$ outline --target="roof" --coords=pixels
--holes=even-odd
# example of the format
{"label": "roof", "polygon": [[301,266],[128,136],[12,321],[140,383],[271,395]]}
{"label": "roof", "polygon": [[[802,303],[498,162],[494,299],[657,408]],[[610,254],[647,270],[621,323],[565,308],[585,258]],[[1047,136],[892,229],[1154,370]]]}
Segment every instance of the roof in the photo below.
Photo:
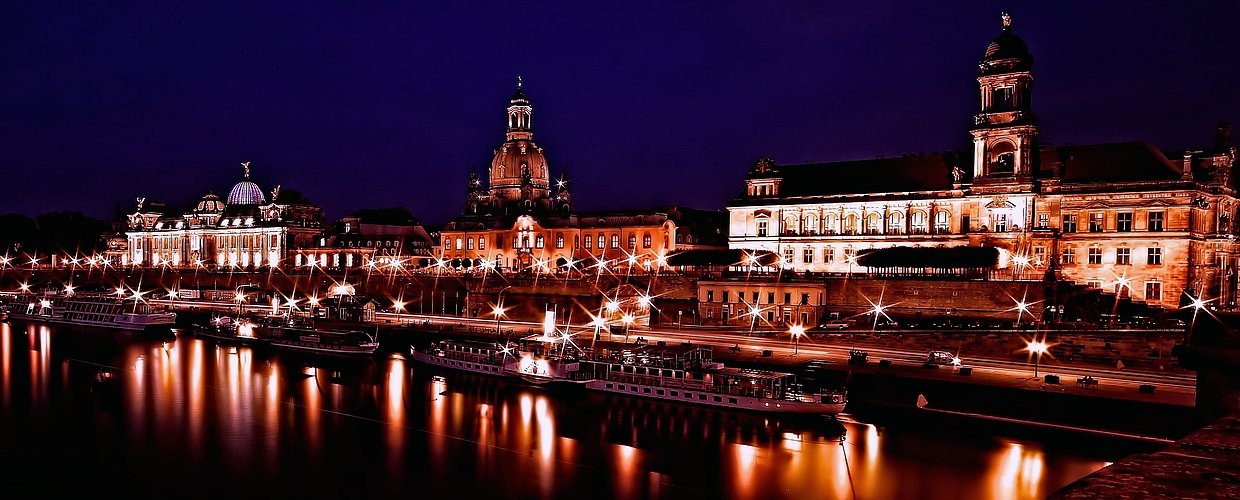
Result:
{"label": "roof", "polygon": [[702,249],[698,250],[689,250],[672,254],[667,257],[668,266],[708,266],[712,265],[721,266],[739,265],[744,263],[751,255],[756,254],[762,265],[767,266],[773,266],[779,262],[779,257],[773,252],[761,250],[743,250],[739,249],[711,250]]}
{"label": "roof", "polygon": [[[951,188],[950,168],[958,162],[963,171],[971,172],[973,168],[971,155],[949,151],[944,153],[914,154],[896,157],[832,162],[780,165],[776,168],[781,173],[780,198],[950,190]],[[1041,146],[1036,164],[1037,178],[1048,178],[1058,172],[1064,184],[1110,182],[1174,181],[1180,178],[1181,164],[1170,160],[1159,150],[1143,141],[1088,145]]]}

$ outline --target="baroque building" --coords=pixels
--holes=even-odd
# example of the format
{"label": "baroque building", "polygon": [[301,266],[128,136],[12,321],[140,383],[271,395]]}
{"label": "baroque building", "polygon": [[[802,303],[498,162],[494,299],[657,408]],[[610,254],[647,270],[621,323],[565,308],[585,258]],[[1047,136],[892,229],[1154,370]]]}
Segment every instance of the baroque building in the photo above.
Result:
{"label": "baroque building", "polygon": [[1168,153],[1143,142],[1055,146],[1038,142],[1039,126],[1032,102],[1034,59],[1023,40],[1013,33],[1010,16],[1002,15],[1002,32],[985,48],[977,78],[980,108],[969,129],[973,146],[966,150],[875,159],[782,165],[762,157],[747,171],[745,192],[729,202],[729,246],[734,249],[771,251],[781,257],[783,267],[802,272],[845,274],[864,271],[854,262],[857,251],[898,246],[991,246],[1000,250],[999,275],[1022,279],[1057,278],[1108,290],[1151,305],[1173,308],[1192,298],[1215,299],[1220,306],[1235,306],[1240,249],[1235,242],[1238,201],[1233,174],[1235,155],[1228,124],[1220,124],[1210,148]]}
{"label": "baroque building", "polygon": [[454,267],[484,266],[517,271],[550,271],[575,262],[608,260],[649,268],[663,265],[667,255],[682,250],[726,247],[726,213],[673,206],[641,211],[575,212],[568,177],[563,173],[552,183],[551,170],[542,147],[534,142],[532,124],[533,108],[519,78],[518,87],[507,108],[507,128],[505,141],[493,153],[485,184],[476,171],[470,173],[466,188],[466,201],[463,213],[442,226],[437,256]]}
{"label": "baroque building", "polygon": [[127,217],[127,249],[120,264],[125,266],[227,269],[275,268],[290,264],[289,256],[295,254],[298,249],[321,245],[324,240],[323,212],[294,191],[281,192],[280,185],[272,189],[269,200],[261,188],[250,179],[250,166],[248,162],[242,164],[245,171],[243,180],[234,185],[225,200],[210,192],[202,197],[192,209],[182,214],[173,213],[162,203],[138,197],[136,210]]}

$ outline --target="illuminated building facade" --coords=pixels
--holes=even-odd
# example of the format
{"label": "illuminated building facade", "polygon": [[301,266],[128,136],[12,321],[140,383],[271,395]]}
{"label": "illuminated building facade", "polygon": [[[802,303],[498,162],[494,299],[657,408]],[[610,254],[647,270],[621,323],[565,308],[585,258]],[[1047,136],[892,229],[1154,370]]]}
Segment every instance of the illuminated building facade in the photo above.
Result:
{"label": "illuminated building facade", "polygon": [[485,187],[476,172],[469,174],[465,212],[445,224],[441,232],[437,255],[452,266],[465,268],[480,267],[522,271],[551,271],[578,262],[605,260],[647,269],[659,266],[667,255],[682,250],[726,247],[726,213],[669,206],[647,211],[613,212],[574,212],[569,182],[562,174],[553,186],[543,148],[533,141],[531,102],[518,81],[518,89],[508,105],[506,141],[494,152]]}
{"label": "illuminated building facade", "polygon": [[765,250],[781,255],[783,267],[799,271],[842,274],[865,271],[853,261],[858,250],[899,246],[992,246],[1000,249],[1000,268],[1015,278],[1040,279],[1046,275],[1113,291],[1152,305],[1175,308],[1188,295],[1213,299],[1225,307],[1235,303],[1240,249],[1235,242],[1238,201],[1232,172],[1235,156],[1228,125],[1220,125],[1212,148],[1167,154],[1143,142],[1058,146],[1037,143],[1039,127],[1032,105],[1033,59],[1024,42],[1012,32],[1010,18],[1004,14],[1002,33],[989,44],[978,67],[979,109],[971,126],[972,147],[965,151],[825,163],[779,165],[760,158],[747,173],[745,193],[729,203],[729,246],[734,249]]}
{"label": "illuminated building facade", "polygon": [[325,240],[322,210],[292,191],[282,193],[279,186],[272,189],[270,202],[257,184],[250,180],[249,162],[243,164],[246,178],[234,185],[225,201],[212,193],[203,196],[191,211],[181,214],[168,213],[167,206],[139,197],[135,212],[128,216],[127,248],[120,264],[125,266],[226,269],[253,269],[281,267],[289,263],[289,255],[298,249],[321,245]]}

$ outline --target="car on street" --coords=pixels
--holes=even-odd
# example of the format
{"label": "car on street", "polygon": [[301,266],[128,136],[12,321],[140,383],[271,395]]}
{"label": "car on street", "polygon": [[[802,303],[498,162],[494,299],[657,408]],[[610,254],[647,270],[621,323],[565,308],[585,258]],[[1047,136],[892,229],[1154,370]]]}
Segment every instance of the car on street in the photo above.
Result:
{"label": "car on street", "polygon": [[926,364],[945,365],[951,365],[956,358],[953,354],[947,351],[937,350],[930,352],[927,357]]}

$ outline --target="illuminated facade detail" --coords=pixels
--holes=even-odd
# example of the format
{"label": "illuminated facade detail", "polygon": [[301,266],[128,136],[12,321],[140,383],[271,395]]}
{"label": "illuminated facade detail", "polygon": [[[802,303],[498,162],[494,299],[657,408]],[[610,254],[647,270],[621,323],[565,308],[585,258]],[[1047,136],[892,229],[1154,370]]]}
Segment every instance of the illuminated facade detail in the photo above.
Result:
{"label": "illuminated facade detail", "polygon": [[972,154],[954,151],[832,163],[778,165],[766,158],[758,159],[748,172],[744,194],[729,203],[729,246],[734,249],[765,250],[785,258],[784,267],[799,271],[844,274],[865,271],[852,258],[862,249],[901,246],[994,246],[1001,250],[999,267],[1019,279],[1040,279],[1046,275],[1115,290],[1150,304],[1175,308],[1185,293],[1217,299],[1224,308],[1236,302],[1240,248],[1235,242],[1240,205],[1231,173],[1235,157],[1228,124],[1219,125],[1213,148],[1170,156],[1143,142],[1054,147],[1037,143],[1038,128],[1031,104],[1033,58],[1006,20],[1001,34],[987,47],[978,79],[981,110],[972,126]]}
{"label": "illuminated facade detail", "polygon": [[580,262],[603,260],[626,262],[635,267],[652,267],[673,251],[702,248],[722,248],[726,245],[725,213],[669,206],[649,211],[574,213],[569,179],[562,173],[553,184],[543,149],[533,142],[532,107],[519,82],[518,90],[509,102],[506,140],[494,154],[485,185],[475,171],[468,178],[464,213],[448,222],[442,229],[436,255],[455,267],[487,266],[508,270],[553,270]]}
{"label": "illuminated facade detail", "polygon": [[127,259],[134,267],[220,268],[250,269],[280,267],[292,249],[309,246],[323,234],[323,216],[320,208],[310,204],[295,192],[289,191],[282,194],[278,186],[272,191],[270,204],[255,183],[250,180],[250,166],[245,162],[245,178],[232,187],[227,204],[212,192],[203,196],[191,211],[178,215],[170,213],[164,205],[139,197],[136,211],[128,216]]}

